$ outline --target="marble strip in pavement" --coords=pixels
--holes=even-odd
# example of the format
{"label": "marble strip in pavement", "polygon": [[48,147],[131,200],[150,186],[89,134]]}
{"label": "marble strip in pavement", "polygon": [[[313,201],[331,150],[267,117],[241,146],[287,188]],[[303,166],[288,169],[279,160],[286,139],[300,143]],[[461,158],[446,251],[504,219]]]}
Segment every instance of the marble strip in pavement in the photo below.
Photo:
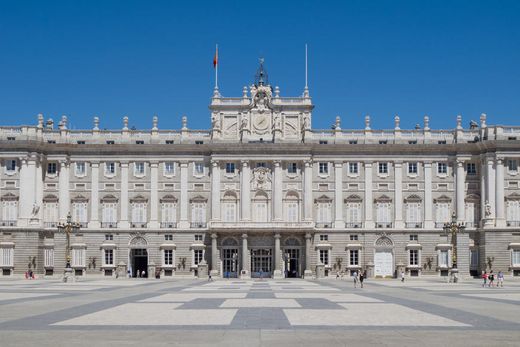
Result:
{"label": "marble strip in pavement", "polygon": [[293,299],[265,299],[257,298],[255,299],[227,299],[219,306],[222,308],[279,308],[283,307],[292,308],[301,307],[301,305]]}
{"label": "marble strip in pavement", "polygon": [[368,305],[364,304],[347,303],[338,305],[345,307],[345,310],[296,309],[284,309],[284,312],[292,326],[305,326],[309,325],[314,326],[416,326],[455,327],[470,327],[470,325],[453,320],[440,316],[413,309],[400,305],[384,303],[382,304],[372,304]]}
{"label": "marble strip in pavement", "polygon": [[218,292],[214,293],[173,293],[165,294],[142,300],[138,302],[185,302],[197,299],[206,298],[226,299],[231,298],[245,298],[247,294],[246,292],[240,293],[235,293]]}
{"label": "marble strip in pavement", "polygon": [[377,302],[379,303],[383,301],[377,299],[355,294],[345,293],[314,293],[306,292],[298,293],[283,292],[279,293],[274,293],[276,298],[316,298],[325,299],[334,302],[372,303]]}
{"label": "marble strip in pavement", "polygon": [[12,292],[8,293],[4,292],[0,292],[0,301],[8,301],[20,299],[40,298],[45,297],[52,297],[58,294],[54,293],[38,293]]}
{"label": "marble strip in pavement", "polygon": [[153,326],[170,325],[229,325],[234,317],[237,311],[236,309],[179,310],[174,310],[181,305],[180,303],[129,303],[112,308],[81,316],[71,319],[55,323],[52,325],[94,325],[98,326],[115,325],[119,326],[132,325],[132,326],[139,325]]}
{"label": "marble strip in pavement", "polygon": [[496,293],[474,294],[460,294],[463,296],[475,298],[479,298],[495,300],[500,300],[509,301],[520,302],[520,293],[516,292],[517,293]]}

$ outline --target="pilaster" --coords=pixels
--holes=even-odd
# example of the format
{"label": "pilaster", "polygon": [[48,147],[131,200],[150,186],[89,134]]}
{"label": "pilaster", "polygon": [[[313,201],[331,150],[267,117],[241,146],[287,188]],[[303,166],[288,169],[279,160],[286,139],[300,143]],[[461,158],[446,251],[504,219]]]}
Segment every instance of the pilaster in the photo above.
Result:
{"label": "pilaster", "polygon": [[342,175],[343,169],[343,162],[336,162],[334,164],[335,194],[335,217],[334,228],[345,228],[345,223],[343,217],[343,179]]}
{"label": "pilaster", "polygon": [[497,158],[496,161],[496,202],[495,200],[496,206],[496,227],[506,227],[505,213],[504,190],[504,165],[503,158]]}
{"label": "pilaster", "polygon": [[240,276],[240,278],[246,279],[250,278],[249,264],[248,235],[244,233],[243,235],[242,233],[242,268]]}
{"label": "pilaster", "polygon": [[364,162],[365,170],[365,220],[364,224],[365,228],[374,228],[375,226],[373,219],[373,189],[372,176],[372,172],[373,162]]}
{"label": "pilaster", "polygon": [[90,162],[91,168],[91,196],[90,207],[91,205],[89,228],[100,228],[99,215],[99,162],[95,161]]}
{"label": "pilaster", "polygon": [[211,160],[211,173],[212,177],[211,184],[211,221],[219,221],[221,218],[220,194],[220,163],[216,160]]}
{"label": "pilaster", "polygon": [[282,214],[283,210],[282,206],[283,184],[281,161],[280,160],[273,161],[274,169],[274,188],[272,192],[273,194],[273,216],[275,221],[280,221],[283,219]]}
{"label": "pilaster", "polygon": [[424,162],[424,223],[424,228],[429,229],[434,228],[434,224],[432,215],[433,213],[432,187],[432,162]]}
{"label": "pilaster", "polygon": [[457,222],[465,222],[465,179],[464,164],[464,160],[460,159],[456,159],[456,206]]}
{"label": "pilaster", "polygon": [[304,163],[304,217],[305,221],[313,221],[312,208],[313,204],[312,193],[312,164],[313,164],[311,160],[305,160]]}
{"label": "pilaster", "polygon": [[59,186],[59,216],[60,222],[64,222],[66,219],[70,209],[70,197],[69,190],[70,192],[69,179],[69,166],[70,164],[67,158],[59,162],[60,166],[59,177],[58,176]]}
{"label": "pilaster", "polygon": [[251,221],[251,209],[250,186],[250,170],[249,161],[244,160],[240,162],[242,166],[241,169],[241,187],[240,191],[241,197],[241,212],[243,221]]}
{"label": "pilaster", "polygon": [[126,161],[120,161],[121,173],[121,190],[120,197],[121,195],[120,204],[120,223],[117,225],[121,228],[128,228],[130,227],[128,219],[129,212],[128,211],[129,196],[128,193],[128,175],[129,163]]}
{"label": "pilaster", "polygon": [[151,178],[150,187],[150,219],[149,228],[156,229],[160,227],[159,221],[158,210],[158,202],[159,204],[158,195],[158,170],[159,164],[155,160],[150,163],[150,180]]}
{"label": "pilaster", "polygon": [[403,217],[403,194],[402,179],[403,165],[401,161],[395,161],[394,164],[394,176],[395,208],[394,212],[395,212],[394,218],[395,228],[400,228],[398,229],[404,228]]}
{"label": "pilaster", "polygon": [[191,227],[188,220],[188,162],[184,161],[180,163],[180,182],[181,185],[180,190],[180,213],[179,228],[183,229]]}

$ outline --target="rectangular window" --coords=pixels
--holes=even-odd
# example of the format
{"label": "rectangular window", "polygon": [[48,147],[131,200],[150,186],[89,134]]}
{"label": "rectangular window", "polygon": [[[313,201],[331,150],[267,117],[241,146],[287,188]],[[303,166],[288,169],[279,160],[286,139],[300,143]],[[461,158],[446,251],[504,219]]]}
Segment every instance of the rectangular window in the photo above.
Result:
{"label": "rectangular window", "polygon": [[2,202],[2,220],[5,222],[16,223],[17,219],[17,212],[18,210],[17,205],[17,201],[13,200],[6,200]]}
{"label": "rectangular window", "polygon": [[319,140],[319,144],[328,144],[328,141],[326,140]]}
{"label": "rectangular window", "polygon": [[447,174],[447,163],[442,162],[438,162],[440,163],[437,163],[437,173],[440,174],[444,175]]}
{"label": "rectangular window", "polygon": [[346,205],[346,217],[347,227],[361,227],[361,203],[359,202],[348,202]]}
{"label": "rectangular window", "polygon": [[351,249],[350,252],[349,261],[349,265],[354,266],[358,266],[359,264],[359,250],[355,249]]}
{"label": "rectangular window", "polygon": [[14,248],[12,247],[4,247],[0,248],[0,266],[7,267],[13,267],[14,263]]}
{"label": "rectangular window", "polygon": [[232,201],[234,202],[226,202],[223,204],[224,212],[224,221],[227,222],[236,222],[236,202]]}
{"label": "rectangular window", "polygon": [[57,163],[53,163],[55,162],[51,163],[48,163],[47,168],[47,173],[50,174],[55,175],[57,172]]}
{"label": "rectangular window", "polygon": [[115,173],[116,167],[115,162],[106,162],[105,165],[105,175],[114,175]]}
{"label": "rectangular window", "polygon": [[384,162],[380,162],[378,166],[379,171],[378,169],[379,174],[388,174],[388,163]]}
{"label": "rectangular window", "polygon": [[6,171],[11,172],[17,171],[16,170],[16,160],[6,160],[5,164],[6,166]]}
{"label": "rectangular window", "polygon": [[113,239],[113,234],[105,234],[105,240],[108,241],[112,241]]}
{"label": "rectangular window", "polygon": [[265,168],[266,167],[266,163],[264,162],[257,162],[256,165],[257,168],[261,167]]}
{"label": "rectangular window", "polygon": [[408,163],[408,173],[411,174],[417,174],[418,172],[418,167],[417,162],[412,162]]}
{"label": "rectangular window", "polygon": [[115,141],[111,140],[107,140],[106,143],[106,144],[111,145],[115,144]]}
{"label": "rectangular window", "polygon": [[317,208],[317,223],[330,223],[331,221],[331,208],[330,203],[318,203]]}
{"label": "rectangular window", "polygon": [[449,203],[437,203],[436,206],[436,223],[440,225],[437,225],[442,227],[441,223],[442,224],[448,222],[450,219],[450,207]]}
{"label": "rectangular window", "polygon": [[320,241],[328,241],[328,235],[320,235]]}
{"label": "rectangular window", "polygon": [[141,223],[146,223],[147,219],[147,214],[146,203],[142,202],[143,203],[139,202],[140,203],[132,203],[132,223],[143,224]]}
{"label": "rectangular window", "polygon": [[298,222],[299,216],[298,210],[299,210],[298,206],[298,202],[286,202],[286,221],[289,222]]}
{"label": "rectangular window", "polygon": [[418,241],[418,235],[416,234],[412,234],[410,235],[409,236],[409,240],[412,241]]}
{"label": "rectangular window", "polygon": [[510,200],[508,201],[507,202],[506,215],[506,219],[507,221],[509,226],[520,226],[520,200]]}
{"label": "rectangular window", "polygon": [[173,250],[171,249],[165,249],[164,252],[164,265],[173,265]]}
{"label": "rectangular window", "polygon": [[441,250],[439,253],[438,266],[440,267],[447,268],[448,266],[448,262],[449,254],[447,250]]}
{"label": "rectangular window", "polygon": [[297,163],[289,163],[287,167],[287,170],[289,174],[296,174],[297,172]]}
{"label": "rectangular window", "polygon": [[72,251],[72,267],[85,267],[86,253],[84,248],[73,248]]}
{"label": "rectangular window", "polygon": [[204,173],[204,164],[201,162],[196,162],[194,165],[194,174],[197,175],[203,175]]}
{"label": "rectangular window", "polygon": [[409,252],[409,265],[414,266],[418,266],[419,264],[419,250],[415,249],[410,249]]}
{"label": "rectangular window", "polygon": [[319,162],[319,173],[322,174],[328,174],[328,163],[326,162]]}
{"label": "rectangular window", "polygon": [[409,227],[414,227],[413,224],[419,224],[422,220],[421,205],[419,202],[408,202],[405,207],[406,209],[406,223],[412,224],[413,225],[409,225]]}
{"label": "rectangular window", "polygon": [[55,227],[58,220],[58,203],[56,202],[45,202],[43,205],[43,220],[46,227]]}
{"label": "rectangular window", "polygon": [[76,162],[75,165],[75,175],[78,176],[84,176],[86,172],[86,166],[85,162]]}
{"label": "rectangular window", "polygon": [[173,241],[173,235],[171,234],[165,234],[164,237],[165,241]]}
{"label": "rectangular window", "polygon": [[203,235],[201,234],[198,234],[194,235],[195,242],[196,241],[203,241]]}
{"label": "rectangular window", "polygon": [[176,204],[173,202],[163,202],[161,205],[161,222],[166,224],[167,226],[168,224],[169,223],[175,223],[176,221]]}
{"label": "rectangular window", "polygon": [[144,144],[144,141],[140,140],[135,141],[135,143],[139,145],[140,145]]}
{"label": "rectangular window", "polygon": [[386,145],[387,144],[387,140],[380,140],[379,143],[381,145]]}
{"label": "rectangular window", "polygon": [[514,172],[516,173],[518,169],[518,164],[517,160],[509,159],[508,162],[508,171],[510,172]]}
{"label": "rectangular window", "polygon": [[356,140],[349,140],[349,144],[351,145],[355,145],[359,142]]}
{"label": "rectangular window", "polygon": [[52,248],[45,248],[44,253],[44,267],[46,268],[50,268],[54,267],[54,249]]}
{"label": "rectangular window", "polygon": [[174,140],[165,140],[165,144],[171,144],[169,145],[174,144]]}
{"label": "rectangular window", "polygon": [[174,175],[174,163],[172,162],[165,162],[164,165],[164,175],[169,176]]}
{"label": "rectangular window", "polygon": [[350,238],[351,241],[358,241],[358,235],[356,234],[351,234],[349,238]]}
{"label": "rectangular window", "polygon": [[229,162],[231,163],[226,163],[226,173],[229,174],[234,174],[235,172],[235,163],[233,163]]}
{"label": "rectangular window", "polygon": [[87,213],[88,209],[88,203],[86,202],[74,202],[72,205],[72,217],[74,222],[79,223],[87,223],[88,221]]}
{"label": "rectangular window", "polygon": [[475,175],[477,174],[476,165],[475,163],[467,163],[466,166],[467,174],[470,175]]}
{"label": "rectangular window", "polygon": [[358,165],[357,161],[356,163],[351,162],[350,164],[349,162],[349,173],[352,174],[358,174]]}
{"label": "rectangular window", "polygon": [[383,202],[385,203],[377,203],[376,208],[376,223],[386,224],[391,223],[391,204],[389,203]]}
{"label": "rectangular window", "polygon": [[117,203],[103,203],[102,206],[102,222],[105,223],[116,223],[117,221]]}
{"label": "rectangular window", "polygon": [[203,259],[203,250],[201,249],[196,249],[192,252],[194,252],[194,265],[197,265],[201,263]]}
{"label": "rectangular window", "polygon": [[204,203],[193,203],[192,206],[192,214],[191,219],[192,223],[206,223],[206,204]]}
{"label": "rectangular window", "polygon": [[134,175],[137,176],[143,176],[145,173],[145,166],[144,162],[138,162],[134,163]]}
{"label": "rectangular window", "polygon": [[82,145],[86,144],[86,142],[81,140],[78,140],[77,143],[78,145]]}
{"label": "rectangular window", "polygon": [[329,250],[325,250],[321,249],[322,250],[319,250],[320,263],[324,264],[325,265],[329,265]]}
{"label": "rectangular window", "polygon": [[112,265],[114,264],[113,253],[113,249],[104,249],[104,265]]}
{"label": "rectangular window", "polygon": [[514,267],[520,266],[520,250],[516,249],[512,250],[512,266],[516,266]]}
{"label": "rectangular window", "polygon": [[196,146],[197,145],[201,145],[205,143],[204,142],[199,140],[195,141]]}

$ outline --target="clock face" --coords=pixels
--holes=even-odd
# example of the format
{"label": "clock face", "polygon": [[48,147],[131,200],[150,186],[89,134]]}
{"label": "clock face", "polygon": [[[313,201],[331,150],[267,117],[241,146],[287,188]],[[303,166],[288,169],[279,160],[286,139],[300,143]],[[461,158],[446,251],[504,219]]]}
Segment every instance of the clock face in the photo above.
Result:
{"label": "clock face", "polygon": [[259,115],[255,117],[254,122],[255,128],[259,130],[266,130],[269,124],[267,116],[263,115]]}

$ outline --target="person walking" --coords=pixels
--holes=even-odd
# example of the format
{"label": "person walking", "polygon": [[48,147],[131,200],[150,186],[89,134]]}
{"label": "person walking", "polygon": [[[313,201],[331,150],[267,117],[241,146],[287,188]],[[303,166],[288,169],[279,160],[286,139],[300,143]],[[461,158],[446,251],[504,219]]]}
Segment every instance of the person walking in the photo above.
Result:
{"label": "person walking", "polygon": [[360,283],[360,287],[363,288],[364,274],[362,271],[360,271],[359,278]]}
{"label": "person walking", "polygon": [[502,271],[499,271],[497,277],[497,287],[501,287],[502,289],[504,280],[504,275]]}
{"label": "person walking", "polygon": [[485,287],[487,283],[487,280],[488,276],[486,271],[482,271],[482,281],[483,279],[482,287]]}
{"label": "person walking", "polygon": [[212,278],[210,270],[208,273],[208,282],[213,281]]}
{"label": "person walking", "polygon": [[405,275],[404,271],[401,271],[401,282],[403,282],[404,284],[405,279]]}
{"label": "person walking", "polygon": [[493,270],[491,270],[488,277],[489,281],[489,287],[493,287],[494,285],[494,277]]}
{"label": "person walking", "polygon": [[355,270],[352,274],[353,279],[354,283],[354,288],[357,288],[357,283],[358,277],[357,277],[358,275],[356,271]]}

